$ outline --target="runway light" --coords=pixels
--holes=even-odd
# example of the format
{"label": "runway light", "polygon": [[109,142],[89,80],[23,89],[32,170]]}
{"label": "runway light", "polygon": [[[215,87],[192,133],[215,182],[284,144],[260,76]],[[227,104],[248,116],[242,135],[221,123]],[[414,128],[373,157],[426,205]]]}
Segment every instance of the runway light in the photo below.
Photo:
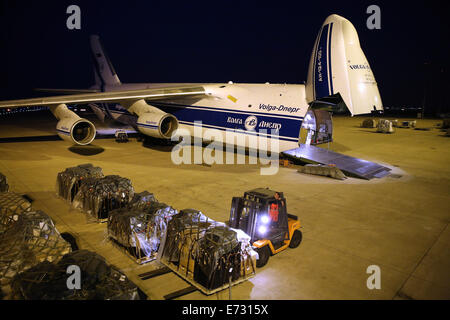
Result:
{"label": "runway light", "polygon": [[265,226],[261,226],[258,228],[258,232],[263,235],[267,232],[267,227]]}

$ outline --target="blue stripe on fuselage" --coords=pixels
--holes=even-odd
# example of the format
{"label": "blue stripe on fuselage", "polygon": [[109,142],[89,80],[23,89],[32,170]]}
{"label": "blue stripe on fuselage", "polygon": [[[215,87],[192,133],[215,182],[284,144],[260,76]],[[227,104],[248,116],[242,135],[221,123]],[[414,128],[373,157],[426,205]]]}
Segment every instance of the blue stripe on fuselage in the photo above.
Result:
{"label": "blue stripe on fuselage", "polygon": [[327,48],[328,42],[328,35],[330,31],[330,23],[322,27],[317,48],[316,47],[316,52],[314,76],[315,100],[324,97],[329,96],[328,71],[328,52]]}
{"label": "blue stripe on fuselage", "polygon": [[[274,135],[270,134],[270,132],[265,133],[253,131],[248,131],[240,129],[233,129],[215,126],[210,125],[206,125],[202,123],[202,127],[211,129],[215,129],[223,131],[229,131],[237,133],[252,135],[254,135],[266,138],[276,138],[280,140],[297,142],[298,141],[298,137],[294,138],[284,137],[280,137],[279,135],[275,134]],[[191,122],[179,121],[182,124],[192,126],[196,126],[196,124]]]}
{"label": "blue stripe on fuselage", "polygon": [[328,66],[330,85],[330,93],[328,94],[332,95],[334,90],[333,89],[333,80],[332,73],[331,54],[331,47],[332,33],[333,23],[330,23],[329,32],[328,51]]}
{"label": "blue stripe on fuselage", "polygon": [[245,125],[246,120],[252,117],[256,117],[256,127],[253,129],[258,132],[265,132],[270,133],[271,129],[278,129],[276,135],[298,139],[300,128],[302,121],[300,118],[281,118],[273,115],[260,113],[254,114],[242,114],[239,110],[233,111],[221,112],[210,110],[203,108],[195,108],[195,106],[185,106],[189,108],[182,108],[165,105],[159,105],[152,102],[154,106],[159,108],[164,111],[173,114],[181,123],[181,121],[193,123],[201,120],[203,125],[210,125],[228,129],[248,131]]}
{"label": "blue stripe on fuselage", "polygon": [[[291,141],[298,140],[299,132],[303,117],[283,114],[274,114],[258,112],[252,112],[213,107],[207,107],[188,105],[164,103],[160,102],[152,101],[151,104],[167,113],[173,114],[182,124],[191,125],[197,121],[201,121],[203,126],[225,130],[237,130],[244,133],[249,132],[253,134],[260,132],[263,134],[271,134],[273,128],[275,136],[285,137]],[[110,105],[109,108],[112,113],[127,115],[132,115],[124,109],[115,107],[115,105]],[[251,130],[247,130],[245,123],[251,117],[252,119],[256,118],[256,126]],[[150,126],[138,123],[137,125],[150,127]]]}

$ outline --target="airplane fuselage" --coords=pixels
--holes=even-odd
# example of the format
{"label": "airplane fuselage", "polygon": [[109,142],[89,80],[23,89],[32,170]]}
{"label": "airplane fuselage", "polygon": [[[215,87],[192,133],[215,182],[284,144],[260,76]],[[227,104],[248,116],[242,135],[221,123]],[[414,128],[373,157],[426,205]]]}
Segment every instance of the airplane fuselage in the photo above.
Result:
{"label": "airplane fuselage", "polygon": [[[299,134],[303,119],[309,107],[306,98],[304,85],[273,84],[237,84],[225,83],[223,84],[203,84],[207,95],[202,97],[185,99],[178,99],[159,101],[152,101],[148,103],[166,112],[174,115],[178,120],[180,128],[189,130],[192,136],[196,136],[200,134],[204,137],[205,130],[227,132],[237,135],[256,136],[263,140],[267,138],[278,138],[281,149],[298,147]],[[111,105],[105,106],[105,112],[116,121],[137,127],[146,127],[146,123],[137,122],[137,117],[129,112],[121,105]],[[128,90],[174,86],[181,86],[187,84],[122,84],[116,87],[105,87],[105,91]],[[197,129],[201,123],[201,130]],[[196,125],[197,130],[193,130]]]}

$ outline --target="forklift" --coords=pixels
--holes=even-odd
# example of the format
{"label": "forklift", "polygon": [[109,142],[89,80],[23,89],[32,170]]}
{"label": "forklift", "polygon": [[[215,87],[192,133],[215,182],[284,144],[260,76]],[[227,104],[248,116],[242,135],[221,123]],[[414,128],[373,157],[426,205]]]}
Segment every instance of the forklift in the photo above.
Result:
{"label": "forklift", "polygon": [[245,192],[243,197],[233,197],[231,207],[229,224],[231,228],[240,229],[247,233],[251,238],[251,242],[259,257],[256,263],[256,267],[263,267],[268,261],[270,256],[280,252],[288,247],[293,248],[298,247],[302,239],[302,234],[300,230],[300,222],[297,216],[289,214],[287,212],[286,200],[282,192],[278,192],[265,188],[259,188]]}

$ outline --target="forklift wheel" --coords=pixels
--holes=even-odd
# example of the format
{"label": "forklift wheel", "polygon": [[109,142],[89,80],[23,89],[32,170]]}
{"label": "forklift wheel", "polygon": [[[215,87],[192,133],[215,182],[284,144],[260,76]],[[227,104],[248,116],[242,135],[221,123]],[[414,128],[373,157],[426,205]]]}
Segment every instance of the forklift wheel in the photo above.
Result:
{"label": "forklift wheel", "polygon": [[256,266],[259,268],[262,267],[267,264],[268,261],[270,256],[270,249],[268,245],[266,245],[263,247],[255,249],[259,256],[259,258],[256,262]]}
{"label": "forklift wheel", "polygon": [[297,230],[294,231],[292,238],[289,244],[289,246],[290,248],[294,248],[298,247],[302,240],[302,235],[301,231],[297,229]]}

